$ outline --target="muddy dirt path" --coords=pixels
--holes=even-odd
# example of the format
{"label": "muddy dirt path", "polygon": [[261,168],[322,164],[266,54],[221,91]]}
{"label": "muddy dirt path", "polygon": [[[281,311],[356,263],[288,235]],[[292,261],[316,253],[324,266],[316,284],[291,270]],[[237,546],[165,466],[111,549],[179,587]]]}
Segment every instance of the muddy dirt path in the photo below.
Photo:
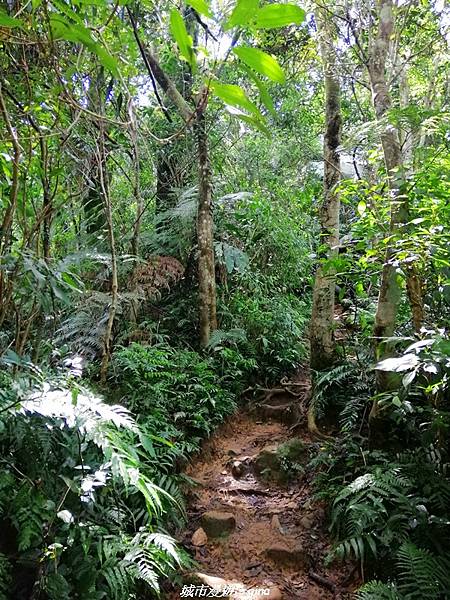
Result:
{"label": "muddy dirt path", "polygon": [[273,420],[263,421],[256,416],[240,412],[214,434],[187,472],[197,484],[190,494],[188,500],[189,525],[182,540],[198,563],[200,574],[196,579],[197,591],[185,589],[178,589],[170,598],[193,597],[200,595],[198,588],[203,582],[219,591],[216,597],[228,597],[223,593],[227,585],[231,585],[231,599],[269,598],[273,600],[307,600],[351,598],[349,579],[351,566],[324,567],[323,560],[330,546],[324,524],[324,507],[312,502],[311,481],[312,475],[301,468],[291,481],[285,482],[282,466],[285,459],[278,460],[279,448],[294,448],[295,459],[306,463],[313,447],[307,433],[296,431],[294,435],[289,427]]}
{"label": "muddy dirt path", "polygon": [[[188,496],[188,527],[181,540],[198,563],[200,573],[195,579],[197,586],[204,583],[219,591],[215,597],[228,597],[223,591],[229,584],[233,593],[229,597],[238,600],[261,598],[276,600],[325,600],[350,598],[351,566],[324,567],[324,558],[330,546],[324,522],[325,518],[324,507],[312,501],[311,480],[313,475],[305,468],[314,446],[307,433],[292,430],[286,425],[270,419],[262,420],[256,416],[245,413],[238,413],[214,434],[186,473],[198,483]],[[169,598],[192,597],[202,595],[199,591],[180,589]],[[296,465],[293,477],[286,481],[284,467],[291,466]]]}

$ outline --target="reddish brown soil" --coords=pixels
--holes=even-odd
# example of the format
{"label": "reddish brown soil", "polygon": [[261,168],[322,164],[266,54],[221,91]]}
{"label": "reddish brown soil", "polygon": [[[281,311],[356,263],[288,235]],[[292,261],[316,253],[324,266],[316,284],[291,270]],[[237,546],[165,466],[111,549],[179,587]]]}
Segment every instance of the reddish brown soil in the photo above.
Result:
{"label": "reddish brown soil", "polygon": [[[283,600],[325,600],[350,598],[351,566],[338,565],[327,569],[323,562],[330,545],[324,521],[325,515],[323,507],[312,501],[311,480],[313,475],[307,472],[286,486],[282,486],[256,478],[251,469],[238,479],[233,478],[230,465],[236,460],[251,463],[246,457],[255,457],[264,447],[278,445],[297,435],[307,444],[311,444],[308,434],[295,431],[295,435],[287,426],[277,422],[262,422],[246,413],[239,413],[217,431],[205,445],[201,454],[186,471],[198,484],[188,495],[188,527],[181,540],[197,561],[201,572],[235,582],[240,582],[249,588],[277,587],[281,592]],[[192,544],[192,535],[199,526],[201,514],[210,510],[230,512],[236,517],[236,530],[225,539],[207,541],[206,545],[197,547]],[[274,564],[265,554],[266,550],[275,545],[288,549],[301,546],[310,559],[310,567]],[[314,574],[325,579],[320,584],[313,580]],[[170,598],[180,598],[179,589]]]}

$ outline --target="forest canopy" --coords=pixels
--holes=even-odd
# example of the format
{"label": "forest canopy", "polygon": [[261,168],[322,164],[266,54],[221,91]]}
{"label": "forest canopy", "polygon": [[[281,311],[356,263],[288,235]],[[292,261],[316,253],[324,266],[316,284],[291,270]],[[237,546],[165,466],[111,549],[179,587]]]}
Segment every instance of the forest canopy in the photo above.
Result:
{"label": "forest canopy", "polygon": [[450,446],[450,70],[450,7],[442,0],[290,0],[195,0],[160,2],[125,0],[4,0],[0,12],[0,600],[127,600],[169,596],[193,565],[192,549],[179,540],[191,516],[186,500],[193,483],[185,471],[218,427],[280,393],[296,398],[294,433],[309,442],[308,459],[300,465],[281,452],[287,482],[307,478],[317,506],[325,507],[319,526],[327,532],[329,551],[320,560],[320,572],[332,563],[355,567],[342,596],[361,600],[446,599],[450,588]]}

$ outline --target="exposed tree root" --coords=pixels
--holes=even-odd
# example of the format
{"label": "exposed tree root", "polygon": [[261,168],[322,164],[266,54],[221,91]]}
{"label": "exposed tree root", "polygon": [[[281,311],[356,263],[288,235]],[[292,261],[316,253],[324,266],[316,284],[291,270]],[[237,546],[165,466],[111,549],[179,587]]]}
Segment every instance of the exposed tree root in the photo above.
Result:
{"label": "exposed tree root", "polygon": [[307,422],[308,430],[311,435],[319,439],[326,440],[331,440],[332,437],[320,431],[317,425],[315,415],[314,407],[314,403],[310,402],[307,414]]}
{"label": "exposed tree root", "polygon": [[[248,387],[243,393],[244,395],[250,392],[259,393],[259,395],[254,399],[257,401],[264,399],[267,401],[276,395],[283,394],[289,394],[296,398],[304,394],[304,389],[306,389],[310,386],[308,382],[294,382],[288,381],[286,378],[280,381],[279,387],[270,388],[260,387],[262,386]],[[295,390],[290,388],[300,388]]]}

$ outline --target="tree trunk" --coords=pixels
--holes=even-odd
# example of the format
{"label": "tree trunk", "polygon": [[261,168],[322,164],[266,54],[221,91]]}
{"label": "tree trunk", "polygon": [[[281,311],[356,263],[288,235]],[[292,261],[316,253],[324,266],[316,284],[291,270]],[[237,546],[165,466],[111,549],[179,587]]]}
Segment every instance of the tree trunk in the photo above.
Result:
{"label": "tree trunk", "polygon": [[335,361],[335,349],[333,332],[334,322],[335,272],[332,262],[338,251],[339,239],[339,223],[340,201],[336,188],[340,180],[340,158],[338,150],[341,138],[342,121],[340,106],[340,83],[332,37],[325,17],[319,9],[316,13],[316,20],[319,38],[320,51],[323,63],[325,94],[325,108],[324,165],[323,201],[320,211],[320,236],[319,265],[315,278],[310,333],[310,364],[312,369],[317,370],[326,369]]}
{"label": "tree trunk", "polygon": [[[6,127],[12,146],[13,151],[12,164],[12,178],[9,196],[9,202],[0,225],[0,256],[7,254],[10,251],[13,220],[17,205],[19,188],[19,179],[21,150],[17,134],[12,124],[2,91],[2,87],[0,82],[0,112]],[[12,294],[12,288],[11,283],[5,275],[5,271],[0,268],[0,325],[2,324],[6,316]]]}
{"label": "tree trunk", "polygon": [[[177,200],[177,192],[191,183],[196,174],[192,168],[195,164],[195,142],[189,134],[174,138],[169,144],[163,146],[159,152],[157,158],[156,215],[174,207]],[[186,63],[182,62],[176,72],[174,83],[181,92],[181,96],[188,104],[192,99],[193,78],[190,66]],[[198,33],[198,23],[195,17],[195,12],[190,6],[186,6],[183,11],[183,17],[187,30],[193,41],[194,47],[197,47]]]}
{"label": "tree trunk", "polygon": [[[424,319],[423,282],[420,272],[420,268],[416,261],[405,266],[406,276],[406,288],[412,314],[412,320],[415,331],[419,333],[422,327]],[[413,150],[414,142],[412,130],[410,126],[405,126],[399,133],[402,152],[405,165],[405,171],[409,176],[412,172],[413,166]],[[405,109],[409,107],[410,103],[410,97],[407,67],[405,63],[401,68],[399,75],[399,96],[400,108]]]}
{"label": "tree trunk", "polygon": [[[373,103],[377,120],[383,123],[392,106],[392,102],[386,78],[386,64],[394,27],[393,8],[392,0],[378,0],[378,17],[379,21],[377,35],[370,45],[367,65],[372,94]],[[376,361],[391,356],[394,349],[389,341],[395,331],[397,313],[402,295],[401,277],[397,272],[394,262],[395,255],[393,246],[389,245],[386,250],[385,261],[383,266],[374,327],[374,348]],[[394,238],[409,221],[409,211],[407,197],[404,193],[405,181],[403,159],[398,131],[392,124],[385,123],[381,132],[381,139],[390,197],[390,217],[389,234]],[[375,399],[369,416],[370,434],[370,445],[378,447],[384,444],[389,435],[387,425],[380,412],[379,403]],[[398,387],[398,374],[386,371],[376,371],[377,391],[381,393]]]}
{"label": "tree trunk", "polygon": [[110,360],[113,328],[118,302],[118,284],[117,261],[111,199],[109,193],[108,179],[106,169],[106,155],[104,143],[104,122],[100,122],[100,133],[97,145],[97,154],[99,178],[102,194],[104,211],[104,215],[106,223],[111,259],[111,299],[103,342],[103,349],[100,373],[100,381],[104,384],[106,381],[108,365]]}
{"label": "tree trunk", "polygon": [[211,178],[205,114],[205,109],[207,104],[208,92],[206,88],[200,96],[196,111],[192,111],[189,105],[177,89],[174,83],[161,68],[155,54],[150,50],[144,47],[139,37],[136,23],[132,13],[128,7],[128,12],[135,36],[143,59],[149,72],[155,79],[167,96],[173,103],[187,126],[193,124],[196,131],[199,174],[198,179],[199,194],[198,199],[197,226],[198,248],[199,253],[198,264],[200,339],[200,344],[203,348],[209,343],[210,333],[217,328],[216,299],[215,265],[213,231],[212,201]]}
{"label": "tree trunk", "polygon": [[135,110],[131,99],[130,98],[129,112],[131,124],[130,131],[130,135],[132,146],[132,153],[134,180],[133,181],[133,195],[136,205],[135,220],[133,230],[133,234],[131,242],[131,251],[135,256],[139,255],[140,236],[141,224],[144,211],[140,185],[140,158],[138,142],[138,134]]}
{"label": "tree trunk", "polygon": [[0,230],[0,254],[5,254],[8,250],[10,245],[11,231],[14,214],[17,204],[19,184],[19,171],[21,152],[18,138],[15,130],[12,124],[4,99],[2,92],[1,83],[0,84],[0,113],[3,119],[13,148],[12,167],[12,180],[10,188],[9,203],[5,211]]}
{"label": "tree trunk", "polygon": [[[100,173],[101,167],[98,162],[98,157],[95,152],[89,151],[86,162],[86,177],[87,189],[83,204],[85,216],[86,232],[92,235],[97,235],[103,231],[108,226],[104,209],[103,191],[101,181],[101,177],[106,175],[106,172]],[[96,77],[92,77],[89,82],[88,103],[88,107],[91,112],[98,114],[103,114],[105,102],[103,94],[104,92],[105,76],[103,67],[99,67]],[[97,135],[96,131],[92,135]],[[101,127],[105,126],[102,122]]]}
{"label": "tree trunk", "polygon": [[[391,107],[392,103],[386,79],[386,61],[394,25],[392,7],[392,0],[380,0],[378,4],[379,10],[379,22],[378,33],[369,50],[368,69],[375,112],[378,120],[383,120]],[[387,249],[382,274],[374,327],[375,351],[377,359],[383,358],[391,354],[391,346],[385,339],[391,337],[394,333],[398,308],[402,293],[400,278],[393,263],[394,253],[393,249],[390,245]],[[407,200],[402,193],[404,182],[403,163],[398,131],[394,126],[386,123],[381,133],[381,140],[391,200],[390,213],[390,234],[395,235],[403,225],[407,223],[409,214]],[[389,372],[379,372],[378,381],[379,392],[389,389]]]}
{"label": "tree trunk", "polygon": [[40,131],[39,137],[41,156],[41,180],[43,192],[43,256],[47,262],[50,258],[50,232],[52,220],[52,201],[50,189],[50,185],[48,175],[48,146],[46,141],[41,132]]}
{"label": "tree trunk", "polygon": [[204,108],[199,106],[195,124],[198,148],[199,188],[197,221],[198,259],[200,341],[202,347],[208,346],[211,332],[217,328],[216,303],[215,265],[213,231],[212,199],[211,178],[206,122]]}

